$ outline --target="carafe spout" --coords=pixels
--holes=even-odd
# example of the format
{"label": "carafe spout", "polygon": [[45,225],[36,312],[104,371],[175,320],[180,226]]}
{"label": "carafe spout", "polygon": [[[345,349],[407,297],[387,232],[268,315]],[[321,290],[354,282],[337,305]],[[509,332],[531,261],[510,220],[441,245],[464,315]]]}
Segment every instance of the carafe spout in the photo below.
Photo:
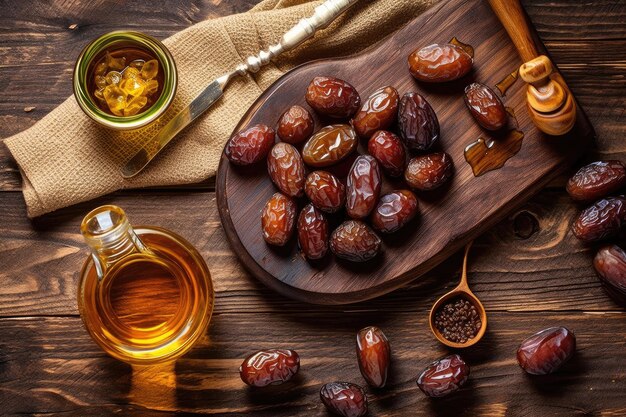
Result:
{"label": "carafe spout", "polygon": [[98,279],[102,280],[110,267],[121,259],[131,254],[140,252],[149,253],[150,251],[143,243],[134,231],[124,211],[119,207],[112,205],[105,205],[94,209],[86,215],[81,224],[81,232],[86,242],[90,248]]}

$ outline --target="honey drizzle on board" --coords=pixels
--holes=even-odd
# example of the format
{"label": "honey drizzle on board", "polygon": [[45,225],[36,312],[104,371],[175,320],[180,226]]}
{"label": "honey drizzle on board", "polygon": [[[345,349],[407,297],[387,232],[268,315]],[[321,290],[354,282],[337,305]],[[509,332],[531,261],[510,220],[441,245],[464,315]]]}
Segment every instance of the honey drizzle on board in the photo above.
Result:
{"label": "honey drizzle on board", "polygon": [[475,177],[478,177],[486,173],[503,167],[508,160],[519,152],[521,148],[524,134],[521,130],[513,129],[508,131],[505,137],[496,139],[480,137],[477,140],[466,147],[464,153],[466,161],[470,164]]}
{"label": "honey drizzle on board", "polygon": [[461,48],[470,55],[471,58],[474,58],[474,48],[470,45],[462,42],[456,37],[454,37],[448,42]]}
{"label": "honey drizzle on board", "polygon": [[495,86],[500,92],[502,96],[503,97],[504,97],[508,89],[517,81],[519,73],[519,69],[516,69],[495,85]]}

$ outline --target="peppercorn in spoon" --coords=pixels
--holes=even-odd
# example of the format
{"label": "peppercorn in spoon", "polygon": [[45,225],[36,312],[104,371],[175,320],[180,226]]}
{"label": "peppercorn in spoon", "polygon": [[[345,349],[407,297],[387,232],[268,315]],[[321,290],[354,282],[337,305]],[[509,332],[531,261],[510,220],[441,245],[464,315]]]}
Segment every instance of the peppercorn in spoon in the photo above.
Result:
{"label": "peppercorn in spoon", "polygon": [[472,241],[465,248],[461,280],[458,286],[438,299],[431,309],[429,319],[430,327],[434,335],[441,343],[454,348],[465,348],[476,344],[484,335],[487,325],[487,317],[484,307],[480,301],[469,288],[467,280],[467,260]]}

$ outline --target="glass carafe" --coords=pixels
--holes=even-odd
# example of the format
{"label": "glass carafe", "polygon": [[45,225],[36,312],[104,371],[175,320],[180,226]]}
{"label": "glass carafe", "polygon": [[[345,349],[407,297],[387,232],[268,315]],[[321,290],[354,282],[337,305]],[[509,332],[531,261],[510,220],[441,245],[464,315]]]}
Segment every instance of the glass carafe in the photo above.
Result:
{"label": "glass carafe", "polygon": [[184,239],[169,231],[156,227],[138,227],[133,230],[122,208],[112,205],[99,207],[87,214],[81,225],[81,231],[91,250],[91,255],[83,265],[78,290],[78,305],[82,319],[92,338],[110,355],[120,360],[133,364],[147,364],[171,361],[185,353],[205,332],[211,316],[214,299],[214,293],[209,271],[204,260],[194,247]]}

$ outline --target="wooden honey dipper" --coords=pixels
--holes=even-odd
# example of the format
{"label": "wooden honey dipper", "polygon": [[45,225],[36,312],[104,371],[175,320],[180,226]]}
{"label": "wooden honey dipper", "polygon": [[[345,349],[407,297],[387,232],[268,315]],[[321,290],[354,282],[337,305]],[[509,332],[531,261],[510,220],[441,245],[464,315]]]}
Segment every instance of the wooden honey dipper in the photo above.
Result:
{"label": "wooden honey dipper", "polygon": [[519,73],[521,78],[527,83],[527,104],[529,113],[534,124],[542,131],[550,135],[563,135],[571,130],[576,120],[576,104],[570,91],[560,74],[554,70],[553,64],[547,56],[539,54],[533,41],[526,16],[518,0],[489,0],[490,5],[506,30],[524,63],[520,66]]}

